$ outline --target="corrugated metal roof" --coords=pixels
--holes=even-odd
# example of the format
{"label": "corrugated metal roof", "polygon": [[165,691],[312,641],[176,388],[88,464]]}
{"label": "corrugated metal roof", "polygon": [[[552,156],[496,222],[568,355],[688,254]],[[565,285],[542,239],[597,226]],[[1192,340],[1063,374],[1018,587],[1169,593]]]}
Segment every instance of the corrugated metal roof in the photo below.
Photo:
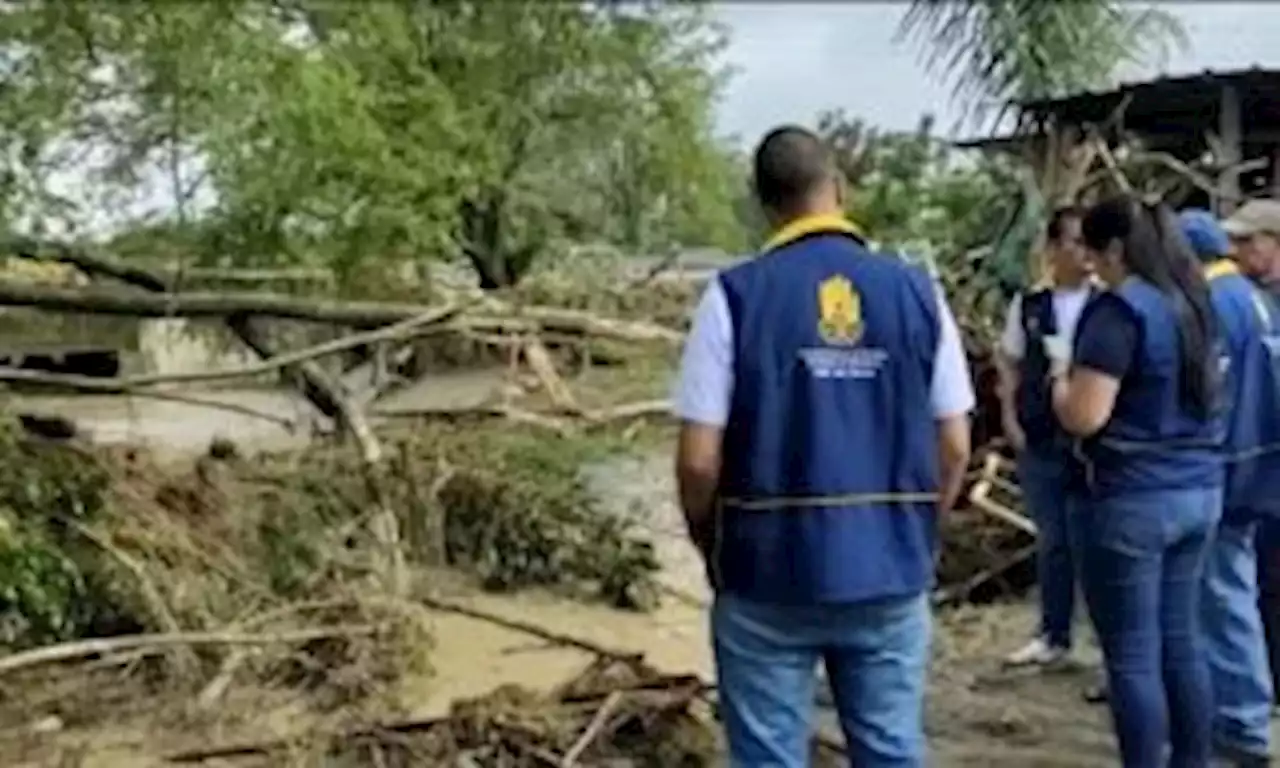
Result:
{"label": "corrugated metal roof", "polygon": [[1247,68],[1223,70],[1206,69],[1199,72],[1179,74],[1163,74],[1155,78],[1136,81],[1125,81],[1112,88],[1099,90],[1086,90],[1058,97],[1030,100],[1016,103],[1021,109],[1034,110],[1072,101],[1107,98],[1143,89],[1156,88],[1178,87],[1215,81],[1236,80],[1263,77],[1280,79],[1280,69],[1267,68],[1257,63]]}
{"label": "corrugated metal roof", "polygon": [[[1169,105],[1176,96],[1184,104],[1191,98],[1205,99],[1216,94],[1206,88],[1216,87],[1225,82],[1240,84],[1254,83],[1280,92],[1280,69],[1268,68],[1256,64],[1247,68],[1224,70],[1205,69],[1199,72],[1162,75],[1152,79],[1122,82],[1110,89],[1088,90],[1057,97],[1025,101],[1014,105],[1023,112],[1041,115],[1057,115],[1086,122],[1101,119],[1125,99],[1132,99],[1126,111],[1128,117],[1139,117],[1147,111],[1167,112]],[[1001,136],[975,138],[954,142],[956,148],[996,148],[1018,146],[1028,134],[1014,133]]]}

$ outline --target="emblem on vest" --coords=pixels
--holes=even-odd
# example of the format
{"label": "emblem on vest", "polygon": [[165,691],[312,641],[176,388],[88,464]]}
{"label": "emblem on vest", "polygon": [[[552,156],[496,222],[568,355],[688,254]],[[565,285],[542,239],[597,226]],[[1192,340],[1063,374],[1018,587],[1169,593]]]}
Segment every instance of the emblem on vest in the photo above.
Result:
{"label": "emblem on vest", "polygon": [[851,281],[842,275],[835,275],[819,283],[818,289],[818,307],[819,311],[818,330],[820,337],[827,343],[833,345],[848,346],[856,344],[861,340],[864,331],[861,313],[861,300]]}

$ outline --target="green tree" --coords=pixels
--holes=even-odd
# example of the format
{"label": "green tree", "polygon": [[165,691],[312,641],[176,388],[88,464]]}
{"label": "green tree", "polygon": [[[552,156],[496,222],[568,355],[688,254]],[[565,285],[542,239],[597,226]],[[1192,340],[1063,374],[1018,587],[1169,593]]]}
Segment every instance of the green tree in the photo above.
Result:
{"label": "green tree", "polygon": [[732,166],[711,134],[712,105],[724,78],[713,63],[724,38],[701,4],[647,4],[641,8],[512,0],[503,3],[384,0],[356,3],[333,0],[227,0],[216,3],[147,2],[80,4],[27,0],[0,6],[0,61],[9,75],[0,98],[0,124],[10,144],[0,163],[0,215],[32,210],[39,219],[71,212],[75,203],[52,194],[51,175],[87,165],[67,149],[94,146],[99,163],[88,184],[104,194],[85,206],[121,201],[160,188],[173,211],[137,222],[189,246],[198,258],[245,265],[315,264],[332,267],[349,287],[364,283],[360,275],[393,262],[463,257],[488,288],[509,285],[567,239],[602,238],[635,249],[674,243],[722,245],[739,237],[732,214]]}
{"label": "green tree", "polygon": [[850,217],[865,228],[870,237],[944,267],[998,236],[1001,224],[1010,216],[1017,197],[1017,178],[1008,161],[993,157],[962,157],[944,140],[934,134],[934,118],[924,115],[915,131],[899,132],[878,130],[837,110],[819,116],[818,131],[831,148],[848,188],[847,207]]}

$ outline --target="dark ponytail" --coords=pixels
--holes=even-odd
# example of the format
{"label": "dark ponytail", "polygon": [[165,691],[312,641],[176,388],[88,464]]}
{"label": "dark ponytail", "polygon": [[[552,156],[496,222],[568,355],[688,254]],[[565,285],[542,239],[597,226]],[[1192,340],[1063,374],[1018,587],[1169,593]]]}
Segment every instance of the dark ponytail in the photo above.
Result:
{"label": "dark ponytail", "polygon": [[1121,241],[1125,265],[1129,272],[1152,284],[1170,298],[1175,309],[1181,353],[1180,386],[1182,396],[1200,416],[1208,418],[1218,406],[1221,377],[1216,346],[1217,326],[1201,264],[1182,234],[1174,213],[1164,205],[1148,204],[1126,197],[1105,201],[1091,209],[1082,222],[1082,238],[1091,249],[1101,251],[1114,241]]}

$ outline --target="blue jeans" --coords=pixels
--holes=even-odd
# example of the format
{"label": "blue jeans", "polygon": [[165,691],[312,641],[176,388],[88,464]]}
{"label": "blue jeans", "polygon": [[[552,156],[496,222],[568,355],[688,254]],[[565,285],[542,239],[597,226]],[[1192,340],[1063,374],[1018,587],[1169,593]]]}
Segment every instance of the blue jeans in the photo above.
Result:
{"label": "blue jeans", "polygon": [[[1213,701],[1210,675],[1201,629],[1200,597],[1205,562],[1221,512],[1221,488],[1142,492],[1082,502],[1080,534],[1083,547],[1083,585],[1090,614],[1103,651],[1110,692],[1109,703],[1124,768],[1204,768],[1212,756]],[[1166,764],[1165,746],[1172,748]]]}
{"label": "blue jeans", "polygon": [[1280,521],[1269,517],[1260,522],[1256,537],[1256,549],[1258,560],[1258,574],[1260,597],[1259,603],[1267,644],[1273,691],[1280,693]]}
{"label": "blue jeans", "polygon": [[1077,515],[1072,495],[1067,492],[1067,465],[1065,459],[1040,455],[1029,451],[1019,457],[1019,483],[1037,530],[1037,573],[1041,614],[1040,633],[1051,647],[1067,649],[1071,647],[1077,577],[1079,570],[1079,544],[1077,540]]}
{"label": "blue jeans", "polygon": [[1206,562],[1202,614],[1215,703],[1214,737],[1217,744],[1263,755],[1269,751],[1270,721],[1273,695],[1265,637],[1259,605],[1258,560],[1255,546],[1256,522],[1233,522],[1220,525]]}
{"label": "blue jeans", "polygon": [[728,740],[731,768],[806,768],[810,763],[817,662],[823,660],[849,749],[851,764],[864,768],[915,768],[926,765],[923,707],[931,634],[931,613],[927,594],[879,601],[815,606],[787,606],[758,603],[724,594],[717,596],[711,615],[721,713]]}

